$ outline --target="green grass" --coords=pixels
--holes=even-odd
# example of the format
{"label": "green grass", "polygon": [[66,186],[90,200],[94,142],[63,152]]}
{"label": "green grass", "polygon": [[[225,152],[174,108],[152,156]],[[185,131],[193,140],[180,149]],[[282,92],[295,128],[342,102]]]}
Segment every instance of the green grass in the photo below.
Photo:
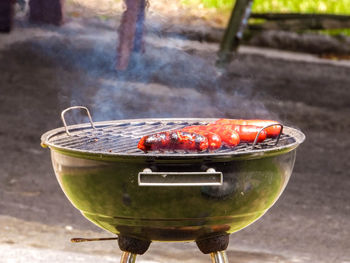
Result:
{"label": "green grass", "polygon": [[[254,0],[253,5],[253,12],[258,13],[269,13],[267,12],[276,13],[317,13],[340,14],[350,15],[350,0]],[[236,0],[181,0],[185,3],[189,3],[193,5],[200,5],[205,8],[212,8],[216,9],[223,14],[229,14],[233,7]],[[320,34],[335,35],[343,35],[350,36],[350,29],[338,29],[336,30],[326,30],[312,31]],[[254,20],[249,21],[255,23],[262,21]]]}
{"label": "green grass", "polygon": [[[350,0],[254,0],[253,12],[290,12],[313,13],[320,13],[343,14],[350,14]],[[225,10],[229,9],[233,6],[235,1],[233,0],[183,0],[184,3],[201,4],[206,8],[215,8],[221,10]]]}
{"label": "green grass", "polygon": [[184,0],[180,1],[184,4],[187,4],[193,6],[202,6],[205,8],[214,8],[220,10],[218,11],[222,11],[222,10],[226,11],[232,8],[234,4],[235,1],[231,0]]}
{"label": "green grass", "polygon": [[315,32],[321,34],[335,36],[350,36],[350,29],[330,29],[328,30],[320,30],[312,31],[310,32]]}
{"label": "green grass", "polygon": [[204,7],[208,7],[222,9],[231,8],[233,5],[233,1],[231,0],[201,0],[201,1],[204,6]]}
{"label": "green grass", "polygon": [[254,0],[254,4],[253,9],[254,12],[288,12],[311,13],[319,13],[342,14],[350,14],[350,0]]}
{"label": "green grass", "polygon": [[[254,0],[253,12],[259,12],[263,13],[270,12],[277,12],[281,13],[286,12],[309,13],[318,13],[341,14],[350,14],[350,0],[294,0],[290,1],[286,0]],[[312,31],[319,34],[323,34],[337,36],[341,35],[350,36],[350,29],[336,29],[332,30],[322,30]]]}

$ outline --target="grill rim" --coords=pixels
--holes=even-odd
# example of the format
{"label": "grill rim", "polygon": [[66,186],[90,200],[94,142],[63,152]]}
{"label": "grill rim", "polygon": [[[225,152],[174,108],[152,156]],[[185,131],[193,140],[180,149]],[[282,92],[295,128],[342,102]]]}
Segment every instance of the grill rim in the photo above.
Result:
{"label": "grill rim", "polygon": [[[65,127],[61,127],[47,131],[41,137],[41,145],[46,148],[47,147],[54,150],[70,154],[74,156],[90,158],[106,158],[108,159],[118,157],[122,158],[161,159],[177,159],[216,158],[214,157],[223,158],[259,158],[263,155],[276,155],[291,151],[296,148],[305,141],[305,135],[298,129],[287,126],[284,126],[283,131],[289,130],[298,136],[292,136],[295,142],[285,145],[276,146],[264,149],[258,149],[235,152],[234,151],[221,153],[219,152],[191,153],[158,153],[150,152],[146,154],[142,152],[138,153],[127,153],[105,152],[100,152],[77,149],[73,149],[68,147],[60,146],[50,142],[50,139],[66,133]],[[142,123],[167,122],[189,122],[189,124],[193,123],[202,122],[209,123],[214,122],[221,118],[143,118],[141,119],[128,119],[93,122],[96,128],[102,128],[118,124],[131,123],[135,124]],[[91,123],[81,123],[67,126],[70,132],[86,129],[91,129],[92,131]]]}

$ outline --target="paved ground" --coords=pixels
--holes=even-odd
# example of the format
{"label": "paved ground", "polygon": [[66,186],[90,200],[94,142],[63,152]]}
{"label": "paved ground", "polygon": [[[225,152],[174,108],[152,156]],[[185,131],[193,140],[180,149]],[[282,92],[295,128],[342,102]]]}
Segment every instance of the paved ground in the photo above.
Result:
{"label": "paved ground", "polygon": [[[54,178],[48,150],[40,149],[40,135],[47,130],[62,126],[59,119],[60,111],[71,105],[83,104],[90,108],[95,120],[148,117],[231,117],[274,118],[303,130],[308,138],[299,150],[293,176],[280,200],[263,218],[249,227],[231,236],[229,251],[230,262],[350,262],[350,219],[349,165],[348,157],[350,122],[350,66],[348,62],[337,62],[319,59],[303,54],[284,53],[260,49],[242,48],[236,60],[229,65],[226,72],[217,71],[214,66],[216,46],[177,38],[160,38],[161,34],[150,32],[146,40],[146,55],[142,58],[135,58],[133,66],[127,73],[117,74],[113,71],[114,48],[117,39],[113,28],[106,22],[73,20],[61,28],[32,26],[20,21],[11,35],[0,35],[0,146],[0,215],[0,246],[1,262],[41,262],[50,260],[54,262],[72,262],[87,261],[115,262],[120,254],[114,242],[77,244],[70,244],[68,238],[78,236],[107,236],[81,216],[67,201]],[[184,257],[191,257],[185,262],[209,262],[208,257],[200,254],[193,243],[157,243],[152,245],[148,253],[140,258],[145,261],[162,262],[184,262]]]}

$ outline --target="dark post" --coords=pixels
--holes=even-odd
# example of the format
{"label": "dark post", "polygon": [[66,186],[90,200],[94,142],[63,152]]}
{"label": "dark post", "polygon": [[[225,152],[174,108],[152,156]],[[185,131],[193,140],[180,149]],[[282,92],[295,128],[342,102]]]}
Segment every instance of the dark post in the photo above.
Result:
{"label": "dark post", "polygon": [[130,57],[132,56],[132,53],[138,53],[143,51],[143,38],[144,26],[145,14],[146,0],[125,0],[127,8],[123,14],[119,28],[119,34],[117,52],[117,58],[116,69],[120,71],[126,70],[129,64]]}
{"label": "dark post", "polygon": [[44,23],[56,25],[61,25],[63,22],[63,16],[64,18],[63,12],[64,0],[30,0],[29,5],[30,9],[30,13],[29,18],[31,22],[38,23]]}
{"label": "dark post", "polygon": [[14,1],[12,0],[1,0],[0,3],[0,32],[8,33],[11,31],[12,27],[13,18],[14,14]]}
{"label": "dark post", "polygon": [[233,10],[227,27],[220,45],[220,49],[218,53],[218,57],[217,66],[223,66],[230,62],[233,55],[236,51],[242,38],[244,31],[248,23],[248,21],[251,11],[253,0],[237,0]]}

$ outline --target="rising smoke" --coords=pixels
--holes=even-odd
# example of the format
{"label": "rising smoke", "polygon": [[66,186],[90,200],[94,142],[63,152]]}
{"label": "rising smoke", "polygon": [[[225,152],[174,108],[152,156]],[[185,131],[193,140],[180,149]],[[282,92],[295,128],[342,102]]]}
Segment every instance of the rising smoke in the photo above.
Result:
{"label": "rising smoke", "polygon": [[[244,118],[263,118],[271,116],[261,101],[256,99],[255,84],[252,77],[239,66],[239,59],[230,64],[226,73],[222,73],[215,66],[217,45],[202,44],[198,42],[187,40],[181,37],[161,37],[161,33],[148,30],[145,40],[145,53],[133,57],[127,70],[122,72],[115,72],[116,44],[118,40],[115,26],[107,22],[85,23],[77,21],[72,21],[56,31],[51,37],[45,40],[33,40],[34,49],[59,65],[67,73],[56,76],[57,85],[61,85],[60,103],[63,109],[69,106],[84,105],[90,108],[95,121],[109,120],[114,119],[172,117],[221,117]],[[238,68],[240,72],[238,75],[233,71]],[[69,76],[70,80],[66,81]]]}

